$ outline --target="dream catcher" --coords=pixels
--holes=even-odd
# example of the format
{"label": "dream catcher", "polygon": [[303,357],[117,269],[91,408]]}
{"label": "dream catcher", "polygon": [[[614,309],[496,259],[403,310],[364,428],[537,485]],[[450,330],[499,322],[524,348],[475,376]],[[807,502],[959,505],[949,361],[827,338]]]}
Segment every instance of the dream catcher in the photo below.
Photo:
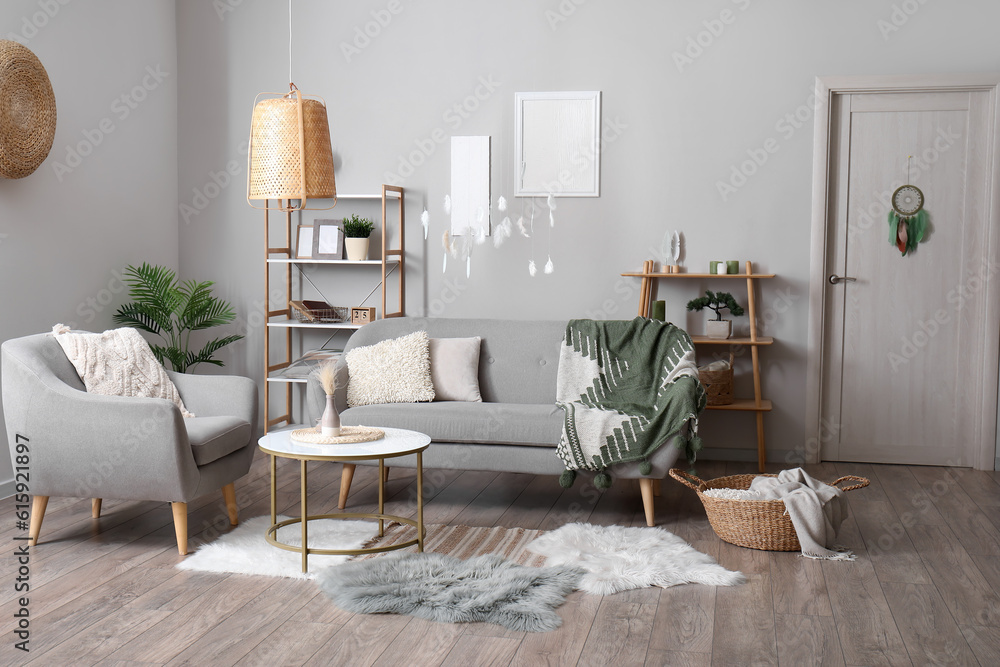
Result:
{"label": "dream catcher", "polygon": [[[913,185],[906,184],[896,189],[891,198],[892,208],[888,214],[888,220],[890,231],[889,242],[897,247],[903,256],[914,250],[924,237],[928,222],[928,213],[923,209],[924,203],[924,196],[920,189]],[[907,181],[909,181],[909,161],[912,156],[908,156],[907,171]]]}

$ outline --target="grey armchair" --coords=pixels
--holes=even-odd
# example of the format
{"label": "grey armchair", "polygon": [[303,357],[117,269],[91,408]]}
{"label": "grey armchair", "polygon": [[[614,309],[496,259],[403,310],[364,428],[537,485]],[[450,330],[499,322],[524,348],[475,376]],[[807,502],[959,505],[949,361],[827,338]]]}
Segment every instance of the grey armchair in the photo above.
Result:
{"label": "grey armchair", "polygon": [[188,409],[197,417],[185,419],[171,402],[163,399],[103,396],[87,393],[78,374],[50,333],[7,340],[0,349],[2,361],[2,398],[11,458],[16,472],[25,461],[29,470],[28,493],[33,497],[28,544],[36,544],[49,496],[92,497],[92,515],[99,519],[102,498],[171,502],[178,549],[181,554],[187,554],[187,502],[208,492],[222,489],[231,525],[239,523],[234,482],[248,472],[254,454],[253,439],[257,418],[257,388],[253,380],[241,377],[169,373]]}

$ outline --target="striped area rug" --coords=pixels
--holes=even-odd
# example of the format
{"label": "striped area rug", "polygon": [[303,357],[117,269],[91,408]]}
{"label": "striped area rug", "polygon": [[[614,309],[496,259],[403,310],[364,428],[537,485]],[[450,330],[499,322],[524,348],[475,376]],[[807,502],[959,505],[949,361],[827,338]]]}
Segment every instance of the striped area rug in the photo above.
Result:
{"label": "striped area rug", "polygon": [[[484,554],[498,554],[506,559],[526,566],[537,567],[544,565],[546,557],[527,551],[525,547],[545,531],[520,528],[454,526],[430,524],[425,526],[426,532],[424,543],[425,552],[447,554],[464,560]],[[386,525],[384,538],[377,537],[364,546],[386,546],[415,539],[417,529],[408,525],[393,522]],[[367,554],[354,558],[360,560],[372,558],[381,554]],[[399,552],[417,552],[417,546],[412,546]]]}

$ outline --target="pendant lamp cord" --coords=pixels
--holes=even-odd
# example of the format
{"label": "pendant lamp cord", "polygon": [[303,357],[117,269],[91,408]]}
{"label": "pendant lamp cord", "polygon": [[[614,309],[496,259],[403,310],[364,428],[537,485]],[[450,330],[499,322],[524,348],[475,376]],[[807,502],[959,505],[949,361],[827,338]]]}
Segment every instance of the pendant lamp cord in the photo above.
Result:
{"label": "pendant lamp cord", "polygon": [[288,24],[289,30],[289,38],[288,42],[289,54],[289,82],[293,81],[292,76],[292,0],[289,0],[288,6],[289,16],[289,20]]}

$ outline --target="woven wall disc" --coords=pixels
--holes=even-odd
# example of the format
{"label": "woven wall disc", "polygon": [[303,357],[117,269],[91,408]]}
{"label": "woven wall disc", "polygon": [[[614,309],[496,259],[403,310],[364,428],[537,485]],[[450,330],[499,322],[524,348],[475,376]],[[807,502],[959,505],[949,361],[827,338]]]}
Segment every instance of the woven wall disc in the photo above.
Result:
{"label": "woven wall disc", "polygon": [[0,176],[11,179],[22,178],[34,172],[49,154],[54,138],[56,126],[56,101],[46,70],[33,52],[20,43],[9,40],[0,40]]}

